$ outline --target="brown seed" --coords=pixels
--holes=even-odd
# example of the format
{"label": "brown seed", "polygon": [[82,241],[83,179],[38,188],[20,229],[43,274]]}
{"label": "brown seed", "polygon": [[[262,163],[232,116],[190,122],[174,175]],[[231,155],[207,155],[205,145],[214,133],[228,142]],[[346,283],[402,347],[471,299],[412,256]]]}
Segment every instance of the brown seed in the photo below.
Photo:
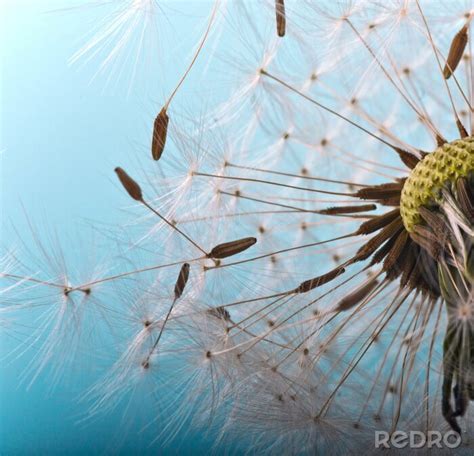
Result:
{"label": "brown seed", "polygon": [[220,259],[224,258],[240,253],[244,251],[256,243],[257,239],[253,237],[249,237],[241,239],[221,244],[214,247],[208,255],[209,258]]}
{"label": "brown seed", "polygon": [[442,136],[438,133],[435,136],[437,144],[438,147],[442,147],[443,145],[447,143],[447,140]]}
{"label": "brown seed", "polygon": [[354,258],[355,261],[359,261],[364,260],[374,253],[383,243],[403,229],[403,223],[401,217],[397,217],[390,223],[381,230],[378,234],[373,237],[365,244],[358,250]]}
{"label": "brown seed", "polygon": [[470,186],[466,178],[459,178],[456,183],[457,189],[458,199],[461,207],[463,211],[470,221],[474,222],[474,195],[472,194]]}
{"label": "brown seed", "polygon": [[459,118],[456,119],[456,124],[461,138],[465,138],[469,136],[469,134]]}
{"label": "brown seed", "polygon": [[340,301],[335,311],[346,311],[363,301],[372,291],[378,284],[377,280],[371,278],[357,289],[346,296]]}
{"label": "brown seed", "polygon": [[179,299],[181,296],[183,292],[189,277],[189,274],[190,266],[188,263],[184,263],[181,268],[179,275],[174,288],[175,299]]}
{"label": "brown seed", "polygon": [[356,234],[362,234],[366,235],[374,232],[379,230],[387,225],[395,219],[400,216],[400,210],[397,208],[379,216],[373,218],[361,224]]}
{"label": "brown seed", "polygon": [[414,231],[410,233],[411,238],[436,261],[438,261],[443,250],[444,245],[447,239],[443,238],[440,238],[437,236],[426,227],[420,225],[416,225]]}
{"label": "brown seed", "polygon": [[338,267],[327,273],[317,277],[305,281],[300,284],[293,292],[300,293],[305,293],[313,289],[323,285],[331,281],[346,271],[343,267]]}
{"label": "brown seed", "polygon": [[402,289],[407,285],[409,280],[412,275],[416,275],[416,265],[420,250],[418,246],[413,242],[407,241],[412,245],[406,251],[406,255],[403,262],[400,264],[402,271],[400,279],[400,285]]}
{"label": "brown seed", "polygon": [[277,33],[279,37],[283,37],[285,35],[286,29],[286,18],[284,0],[275,0],[276,21],[277,29]]}
{"label": "brown seed", "polygon": [[383,266],[384,271],[390,270],[395,264],[400,256],[408,240],[409,236],[408,232],[404,229],[398,236],[397,238],[385,259]]}
{"label": "brown seed", "polygon": [[229,322],[231,321],[231,317],[230,314],[225,307],[221,306],[218,307],[207,309],[208,314],[209,314],[215,317],[215,318],[222,319]]}
{"label": "brown seed", "polygon": [[397,194],[399,195],[389,198],[379,201],[380,204],[384,206],[392,206],[392,207],[396,206],[396,207],[400,206],[401,194]]}
{"label": "brown seed", "polygon": [[443,218],[435,212],[423,206],[419,207],[419,212],[422,218],[431,229],[436,234],[439,239],[446,237],[447,230],[447,226]]}
{"label": "brown seed", "polygon": [[409,169],[414,169],[417,164],[420,160],[420,159],[416,157],[416,156],[409,152],[397,147],[394,148],[398,154],[401,160]]}
{"label": "brown seed", "polygon": [[138,201],[143,201],[142,191],[139,185],[120,167],[115,167],[115,171],[119,179],[123,186],[132,198]]}
{"label": "brown seed", "polygon": [[396,261],[394,266],[389,269],[384,271],[386,275],[386,279],[389,281],[395,281],[398,277],[403,276],[404,272],[407,267],[407,265],[410,266],[411,262],[410,250],[413,246],[417,247],[415,243],[409,238],[406,242],[405,247]]}
{"label": "brown seed", "polygon": [[465,24],[459,32],[454,37],[450,47],[445,67],[444,66],[443,73],[445,79],[449,79],[453,73],[456,69],[461,59],[467,44],[468,40],[468,24]]}
{"label": "brown seed", "polygon": [[365,187],[356,192],[355,196],[359,197],[361,199],[383,200],[387,199],[392,198],[400,194],[403,187],[404,180],[399,180],[401,181],[391,183],[387,183],[378,185]]}
{"label": "brown seed", "polygon": [[[419,263],[415,262],[412,269],[411,273],[405,278],[407,286],[412,289],[423,289],[423,274],[421,269]],[[401,282],[403,278],[404,278],[402,274],[402,277]]]}
{"label": "brown seed", "polygon": [[372,257],[370,264],[372,266],[377,264],[384,260],[385,258],[388,254],[396,241],[397,237],[393,236],[389,239],[378,249],[376,251]]}
{"label": "brown seed", "polygon": [[359,213],[364,212],[371,211],[376,209],[376,205],[372,204],[365,204],[367,205],[350,206],[330,207],[326,209],[321,210],[319,214],[332,215],[346,214],[355,213]]}
{"label": "brown seed", "polygon": [[160,112],[155,119],[154,123],[152,143],[152,156],[155,161],[160,159],[164,149],[166,141],[169,118],[166,111],[165,106]]}

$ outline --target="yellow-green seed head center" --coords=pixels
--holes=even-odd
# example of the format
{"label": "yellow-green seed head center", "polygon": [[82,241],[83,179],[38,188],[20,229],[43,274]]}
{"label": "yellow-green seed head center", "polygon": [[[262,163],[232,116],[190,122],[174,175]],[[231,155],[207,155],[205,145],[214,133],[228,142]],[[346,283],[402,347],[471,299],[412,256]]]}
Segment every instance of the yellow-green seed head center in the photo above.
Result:
{"label": "yellow-green seed head center", "polygon": [[474,137],[468,137],[445,144],[423,158],[411,172],[404,185],[402,190],[400,204],[400,212],[405,227],[408,232],[412,232],[415,225],[421,222],[419,208],[430,204],[438,199],[440,189],[448,182],[455,182],[458,178],[465,177],[474,170]]}

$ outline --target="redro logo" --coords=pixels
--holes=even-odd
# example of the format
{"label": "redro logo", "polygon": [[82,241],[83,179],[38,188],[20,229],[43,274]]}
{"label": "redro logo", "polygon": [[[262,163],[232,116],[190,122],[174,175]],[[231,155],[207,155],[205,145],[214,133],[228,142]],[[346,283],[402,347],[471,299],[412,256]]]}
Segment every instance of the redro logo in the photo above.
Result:
{"label": "redro logo", "polygon": [[398,449],[407,447],[413,449],[430,448],[445,448],[454,449],[459,447],[462,441],[461,437],[457,432],[451,431],[444,433],[444,434],[438,431],[429,431],[425,432],[417,431],[411,431],[407,432],[401,431],[396,431],[391,434],[385,431],[375,431],[375,448],[396,448]]}

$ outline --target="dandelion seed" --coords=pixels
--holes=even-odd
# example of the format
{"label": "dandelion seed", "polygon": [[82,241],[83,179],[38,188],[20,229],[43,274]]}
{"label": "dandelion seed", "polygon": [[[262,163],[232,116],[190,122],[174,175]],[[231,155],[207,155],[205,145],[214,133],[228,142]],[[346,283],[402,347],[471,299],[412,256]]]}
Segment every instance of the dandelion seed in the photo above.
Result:
{"label": "dandelion seed", "polygon": [[252,237],[245,238],[217,245],[218,246],[213,247],[208,256],[215,259],[221,259],[238,254],[246,250],[252,246],[257,242],[257,238]]}
{"label": "dandelion seed", "polygon": [[153,159],[157,162],[161,157],[165,146],[167,135],[169,119],[167,111],[171,102],[182,85],[195,63],[204,46],[210,32],[219,8],[220,0],[216,0],[215,4],[210,17],[209,22],[201,41],[190,63],[163,107],[155,119],[153,129],[151,150]]}
{"label": "dandelion seed", "polygon": [[118,176],[120,181],[131,197],[137,201],[141,203],[156,215],[168,225],[186,239],[193,245],[203,253],[206,254],[206,252],[194,241],[190,237],[168,220],[159,213],[149,204],[144,200],[141,188],[122,168],[118,167],[114,169]]}
{"label": "dandelion seed", "polygon": [[368,204],[370,205],[349,206],[333,207],[325,209],[319,212],[325,215],[332,215],[349,214],[372,211],[376,209],[376,206],[372,204]]}
{"label": "dandelion seed", "polygon": [[350,309],[359,304],[362,300],[366,299],[378,284],[378,281],[374,279],[369,279],[366,283],[346,296],[340,301],[336,307],[337,311],[346,311]]}
{"label": "dandelion seed", "polygon": [[125,189],[131,197],[137,201],[143,201],[142,191],[139,185],[120,167],[115,167],[115,171],[120,181]]}
{"label": "dandelion seed", "polygon": [[286,24],[285,7],[284,0],[275,0],[276,23],[277,27],[277,33],[279,37],[283,37],[285,35],[286,29]]}
{"label": "dandelion seed", "polygon": [[337,277],[345,272],[344,268],[339,267],[321,276],[302,282],[299,286],[294,292],[301,293],[305,293],[325,284],[333,280]]}
{"label": "dandelion seed", "polygon": [[449,79],[455,71],[458,66],[468,42],[468,34],[469,24],[465,24],[454,37],[451,44],[445,66],[443,70],[443,74],[445,79]]}
{"label": "dandelion seed", "polygon": [[[283,0],[274,2],[275,16],[257,14],[259,6],[244,2],[228,2],[223,10],[226,42],[214,41],[215,57],[202,75],[222,99],[198,120],[194,112],[168,125],[167,106],[187,75],[214,26],[217,2],[193,60],[155,120],[152,144],[153,159],[161,158],[166,140],[169,157],[147,175],[146,199],[139,185],[120,168],[115,170],[127,193],[149,211],[135,220],[140,239],[120,258],[129,260],[136,252],[172,258],[151,266],[120,270],[77,285],[29,276],[29,286],[54,290],[64,300],[94,299],[99,283],[122,284],[129,313],[115,332],[124,348],[103,380],[93,387],[92,416],[133,391],[145,393],[145,381],[161,388],[163,380],[173,385],[172,415],[157,438],[175,438],[183,427],[210,431],[219,452],[227,452],[240,435],[243,452],[303,454],[361,454],[373,447],[373,430],[450,429],[461,434],[468,453],[472,448],[472,433],[474,301],[474,154],[471,59],[462,57],[468,48],[471,12],[462,5],[449,6],[404,2],[345,2],[340,3],[302,2],[287,16]],[[434,37],[450,36],[461,20],[466,24],[454,37],[443,69],[444,57]],[[2,279],[22,281],[26,277],[7,269]],[[218,86],[229,88],[227,77],[236,78],[229,93],[219,93]],[[152,288],[139,281],[154,272]],[[291,40],[277,38],[285,34],[287,22],[292,32]],[[253,254],[222,262],[251,248]],[[143,226],[147,217],[155,219],[152,230]],[[244,235],[260,232],[261,240]],[[234,53],[234,38],[242,48]]]}
{"label": "dandelion seed", "polygon": [[174,290],[175,295],[175,299],[179,299],[181,296],[188,280],[189,274],[190,266],[188,263],[184,263],[180,271]]}
{"label": "dandelion seed", "polygon": [[149,359],[150,357],[156,349],[159,343],[166,325],[177,300],[181,297],[185,286],[189,276],[189,264],[185,263],[181,268],[178,277],[174,290],[174,298],[172,303],[167,313],[156,340],[153,345],[147,358],[145,362],[149,364]]}
{"label": "dandelion seed", "polygon": [[167,133],[169,118],[166,111],[166,107],[164,107],[159,113],[154,122],[153,134],[151,150],[153,159],[157,161],[161,158],[165,145],[166,141]]}

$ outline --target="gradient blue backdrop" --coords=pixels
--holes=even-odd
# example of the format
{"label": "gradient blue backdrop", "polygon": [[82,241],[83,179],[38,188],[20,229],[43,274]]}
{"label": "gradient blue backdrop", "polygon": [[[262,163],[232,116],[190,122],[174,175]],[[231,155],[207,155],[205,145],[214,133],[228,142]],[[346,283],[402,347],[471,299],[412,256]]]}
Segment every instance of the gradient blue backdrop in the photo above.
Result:
{"label": "gradient blue backdrop", "polygon": [[[86,42],[91,30],[113,10],[113,2],[54,0],[2,0],[1,5],[0,45],[1,49],[1,211],[3,248],[15,245],[17,238],[12,227],[27,238],[27,218],[33,223],[39,236],[53,228],[66,238],[86,230],[90,220],[112,225],[125,222],[127,215],[119,210],[124,201],[122,192],[116,185],[113,167],[136,162],[138,156],[148,157],[150,128],[157,109],[182,71],[202,30],[211,6],[209,2],[163,2],[164,27],[189,30],[177,41],[161,34],[157,47],[163,58],[148,65],[151,74],[139,74],[130,91],[129,77],[117,78],[117,66],[91,80],[101,60],[96,59],[85,65],[68,65],[68,59]],[[92,380],[81,374],[50,392],[48,374],[41,376],[28,391],[18,380],[29,358],[2,358],[17,342],[14,337],[23,337],[13,329],[8,337],[1,337],[2,357],[0,369],[0,455],[99,454],[117,452],[111,443],[117,436],[121,415],[117,413],[93,423],[77,424],[77,419],[84,411],[77,402],[80,390]],[[210,443],[200,436],[187,435],[179,447],[160,448],[159,442],[150,449],[147,445],[156,432],[152,428],[136,437],[132,431],[119,446],[121,454],[206,454]],[[197,68],[180,95],[192,101],[193,90],[199,89],[201,69]],[[110,75],[112,83],[107,84]]]}

